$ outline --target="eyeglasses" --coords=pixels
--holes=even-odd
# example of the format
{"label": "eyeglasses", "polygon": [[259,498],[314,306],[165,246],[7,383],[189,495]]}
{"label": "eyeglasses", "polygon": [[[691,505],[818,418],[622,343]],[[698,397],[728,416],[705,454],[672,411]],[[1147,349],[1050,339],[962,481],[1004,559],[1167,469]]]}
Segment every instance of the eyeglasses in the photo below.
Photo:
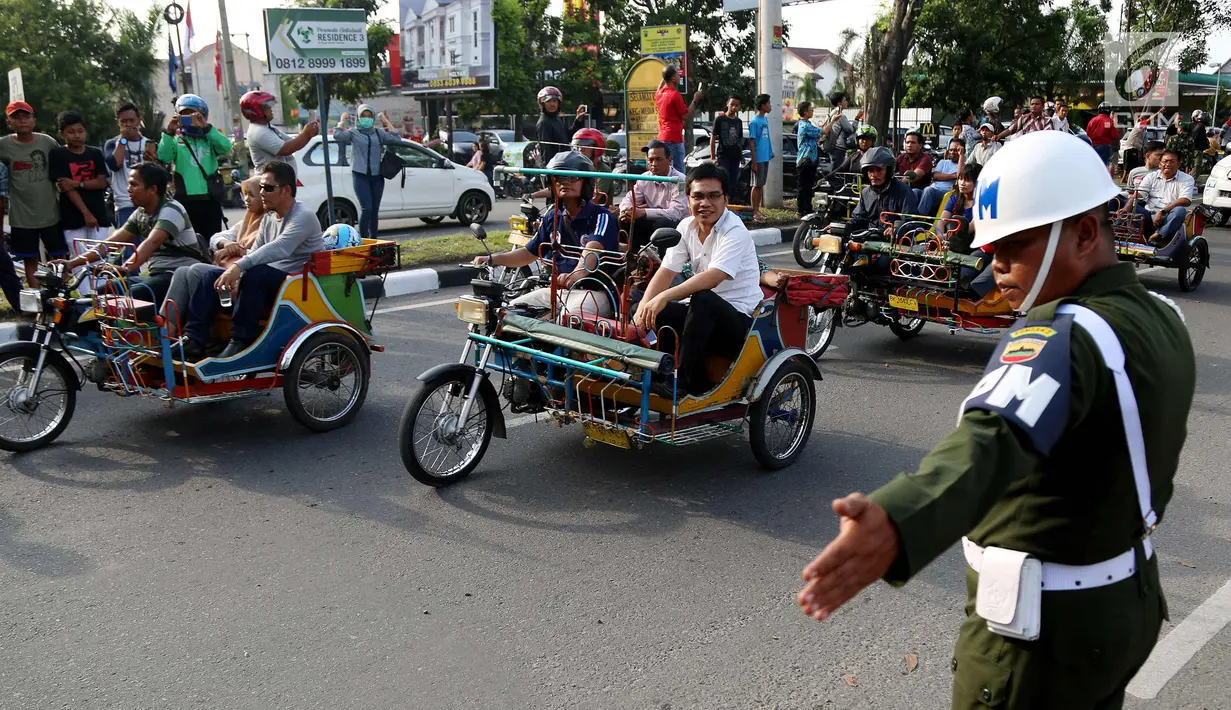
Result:
{"label": "eyeglasses", "polygon": [[555,180],[560,183],[566,184],[570,184],[578,182],[583,178],[577,177],[569,177],[555,176]]}
{"label": "eyeglasses", "polygon": [[724,193],[719,190],[706,192],[694,192],[690,193],[689,198],[694,201],[699,202],[708,200],[709,201],[714,202],[718,201],[724,197]]}
{"label": "eyeglasses", "polygon": [[259,187],[262,192],[273,192],[281,187],[280,185],[261,182],[259,183]]}

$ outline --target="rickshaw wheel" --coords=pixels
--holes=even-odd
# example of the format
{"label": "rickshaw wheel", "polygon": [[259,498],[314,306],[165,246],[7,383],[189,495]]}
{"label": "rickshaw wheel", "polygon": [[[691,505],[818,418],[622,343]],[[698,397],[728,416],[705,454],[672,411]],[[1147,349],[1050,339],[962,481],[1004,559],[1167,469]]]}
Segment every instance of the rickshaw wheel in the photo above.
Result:
{"label": "rickshaw wheel", "polygon": [[1206,252],[1208,248],[1204,239],[1198,239],[1191,244],[1188,253],[1187,263],[1180,266],[1178,276],[1179,286],[1182,292],[1190,292],[1196,289],[1202,281],[1206,269],[1205,265],[1207,256]]}
{"label": "rickshaw wheel", "polygon": [[30,354],[13,354],[0,361],[0,407],[4,408],[4,423],[0,425],[0,449],[12,452],[30,451],[48,445],[62,433],[72,419],[76,401],[76,375],[66,361],[55,352],[47,352],[37,391],[31,394],[25,386],[36,365],[37,349]]}
{"label": "rickshaw wheel", "polygon": [[435,487],[450,485],[467,477],[479,463],[489,445],[493,430],[493,419],[496,413],[488,411],[484,397],[474,397],[465,425],[461,427],[459,419],[465,395],[472,382],[473,373],[440,376],[424,383],[408,403],[399,424],[398,445],[404,467],[420,483]]}
{"label": "rickshaw wheel", "polygon": [[803,222],[797,229],[793,243],[793,252],[796,262],[803,267],[808,268],[815,267],[826,255],[816,247],[812,245],[810,240],[822,231],[812,222]]}
{"label": "rickshaw wheel", "polygon": [[340,333],[322,332],[313,335],[298,349],[283,379],[284,396],[291,415],[302,425],[314,432],[330,431],[347,425],[354,419],[365,400],[370,378],[370,360],[354,337]]}
{"label": "rickshaw wheel", "polygon": [[896,336],[902,340],[908,340],[919,334],[925,323],[924,319],[917,317],[901,317],[889,323],[889,328]]}
{"label": "rickshaw wheel", "polygon": [[750,442],[754,456],[764,468],[778,470],[792,465],[802,452],[810,436],[815,416],[815,383],[808,368],[798,361],[791,360],[778,367],[761,397],[750,407]]}
{"label": "rickshaw wheel", "polygon": [[834,308],[828,308],[818,311],[811,306],[807,306],[805,310],[807,318],[805,345],[805,352],[813,359],[819,359],[824,353],[832,342],[836,330],[838,309]]}

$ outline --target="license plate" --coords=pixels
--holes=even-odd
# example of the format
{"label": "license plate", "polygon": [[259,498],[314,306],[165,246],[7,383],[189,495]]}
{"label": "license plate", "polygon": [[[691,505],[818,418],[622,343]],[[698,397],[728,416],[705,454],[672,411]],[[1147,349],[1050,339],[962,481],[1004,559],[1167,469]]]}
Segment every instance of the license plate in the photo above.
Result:
{"label": "license plate", "polygon": [[631,449],[631,444],[627,433],[621,430],[602,426],[591,422],[583,422],[583,431],[587,437],[596,441],[624,449]]}
{"label": "license plate", "polygon": [[913,298],[903,297],[895,295],[889,295],[889,304],[893,307],[917,312],[919,308],[917,300]]}

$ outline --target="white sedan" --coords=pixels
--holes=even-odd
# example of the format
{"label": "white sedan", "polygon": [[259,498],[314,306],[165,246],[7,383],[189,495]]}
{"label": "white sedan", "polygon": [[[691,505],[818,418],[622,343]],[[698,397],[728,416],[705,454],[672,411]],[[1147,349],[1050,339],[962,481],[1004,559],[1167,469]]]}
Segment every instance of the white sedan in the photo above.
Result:
{"label": "white sedan", "polygon": [[[397,176],[386,180],[379,217],[385,219],[417,217],[430,224],[438,223],[447,217],[454,217],[464,224],[485,223],[495,199],[494,191],[482,173],[453,163],[434,151],[414,142],[407,141],[385,146],[403,160],[406,168]],[[321,139],[315,136],[306,146],[296,153],[298,186],[297,199],[315,211],[324,227],[328,224],[323,153]],[[336,222],[358,224],[359,204],[352,185],[350,155],[350,146],[329,142],[329,150]]]}
{"label": "white sedan", "polygon": [[1205,185],[1202,203],[1216,209],[1218,217],[1214,221],[1216,222],[1215,226],[1231,222],[1231,155],[1219,161],[1211,170]]}

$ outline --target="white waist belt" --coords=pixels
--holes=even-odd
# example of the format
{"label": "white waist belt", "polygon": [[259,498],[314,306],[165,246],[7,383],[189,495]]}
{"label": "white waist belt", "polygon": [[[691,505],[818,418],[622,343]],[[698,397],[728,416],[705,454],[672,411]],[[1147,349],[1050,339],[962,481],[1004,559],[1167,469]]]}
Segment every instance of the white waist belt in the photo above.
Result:
{"label": "white waist belt", "polygon": [[[1059,591],[1095,588],[1112,584],[1132,577],[1136,573],[1135,550],[1131,549],[1115,557],[1092,565],[1069,565],[1042,561],[1042,590],[1047,591]],[[967,562],[974,571],[979,572],[982,564],[983,548],[963,536],[962,540],[963,550]],[[1143,540],[1145,556],[1148,560],[1152,555],[1152,545],[1148,537]]]}

